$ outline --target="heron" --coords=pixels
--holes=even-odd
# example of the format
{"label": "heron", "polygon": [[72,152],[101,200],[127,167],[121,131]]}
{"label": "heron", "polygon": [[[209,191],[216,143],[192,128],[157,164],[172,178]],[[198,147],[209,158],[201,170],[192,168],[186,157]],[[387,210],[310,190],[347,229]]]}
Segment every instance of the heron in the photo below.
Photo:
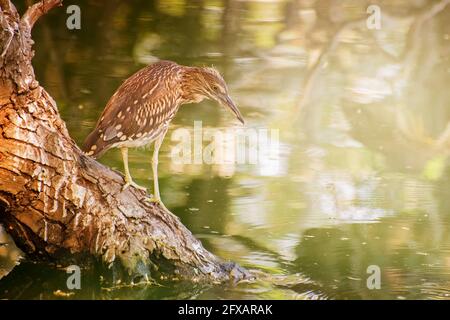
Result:
{"label": "heron", "polygon": [[214,100],[227,109],[244,125],[244,118],[230,96],[228,88],[225,81],[217,69],[210,67],[183,66],[171,61],[158,61],[141,69],[124,81],[109,100],[93,130],[85,140],[84,149],[86,155],[97,158],[111,148],[120,148],[123,160],[125,176],[123,190],[131,186],[146,191],[146,188],[139,185],[134,182],[130,173],[128,162],[128,149],[139,147],[154,143],[154,149],[151,162],[153,175],[154,192],[150,200],[157,203],[162,203],[159,189],[158,176],[158,165],[159,151],[170,124],[182,104],[198,103],[205,99]]}

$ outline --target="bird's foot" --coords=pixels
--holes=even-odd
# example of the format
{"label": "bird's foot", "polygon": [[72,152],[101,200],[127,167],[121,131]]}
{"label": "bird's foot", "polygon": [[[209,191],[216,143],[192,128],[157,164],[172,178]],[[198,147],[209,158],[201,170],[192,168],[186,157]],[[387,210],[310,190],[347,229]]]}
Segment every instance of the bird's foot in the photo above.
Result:
{"label": "bird's foot", "polygon": [[149,201],[148,202],[156,204],[162,204],[162,202],[160,198],[153,195],[145,200]]}
{"label": "bird's foot", "polygon": [[155,204],[161,208],[166,211],[170,211],[164,204],[161,199],[160,197],[157,197],[153,195],[152,197],[146,198],[146,201],[151,202],[149,203]]}
{"label": "bird's foot", "polygon": [[135,181],[129,181],[131,182],[127,182],[123,185],[122,190],[122,191],[126,189],[130,186],[132,186],[140,190],[142,190],[146,192],[147,190],[147,188],[139,185],[134,182]]}

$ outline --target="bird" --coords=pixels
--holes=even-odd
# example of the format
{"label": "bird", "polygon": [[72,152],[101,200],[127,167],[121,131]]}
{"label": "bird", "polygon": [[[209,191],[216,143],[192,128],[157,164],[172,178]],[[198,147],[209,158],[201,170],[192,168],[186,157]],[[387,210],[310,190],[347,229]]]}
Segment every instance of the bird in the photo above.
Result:
{"label": "bird", "polygon": [[158,166],[159,150],[162,144],[170,123],[178,111],[181,105],[200,102],[205,99],[214,100],[227,109],[244,125],[243,116],[230,96],[226,82],[218,70],[213,67],[184,66],[168,60],[161,60],[139,70],[123,82],[109,100],[99,118],[94,129],[87,137],[84,143],[84,151],[87,156],[98,158],[110,148],[120,148],[122,156],[125,176],[122,191],[131,186],[146,191],[146,188],[136,184],[133,180],[128,167],[128,149],[143,146],[154,143],[154,149],[151,161],[152,165],[154,190],[153,196],[148,199],[153,202],[162,204],[159,190],[158,175]]}

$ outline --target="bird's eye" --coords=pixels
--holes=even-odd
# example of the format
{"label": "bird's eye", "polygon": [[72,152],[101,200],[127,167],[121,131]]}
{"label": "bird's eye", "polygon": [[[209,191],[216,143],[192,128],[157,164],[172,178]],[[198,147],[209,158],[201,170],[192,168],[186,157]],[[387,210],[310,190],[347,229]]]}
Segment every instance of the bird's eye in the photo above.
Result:
{"label": "bird's eye", "polygon": [[220,88],[216,85],[213,85],[213,89],[214,91],[218,91],[219,89]]}

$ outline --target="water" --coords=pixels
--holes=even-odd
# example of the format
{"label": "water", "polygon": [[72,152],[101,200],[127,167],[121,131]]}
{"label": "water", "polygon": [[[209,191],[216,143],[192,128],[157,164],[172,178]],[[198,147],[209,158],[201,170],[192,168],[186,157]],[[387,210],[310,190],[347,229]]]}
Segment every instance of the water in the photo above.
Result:
{"label": "water", "polygon": [[[450,74],[450,6],[423,23],[415,38],[407,31],[435,1],[383,1],[379,3],[385,18],[379,31],[369,31],[365,25],[366,10],[364,1],[317,2],[313,1],[206,1],[110,1],[106,2],[80,1],[83,29],[70,31],[65,28],[66,13],[59,8],[38,23],[33,35],[37,45],[34,64],[39,81],[55,99],[72,136],[80,145],[94,125],[106,102],[121,82],[135,71],[159,58],[190,65],[214,65],[222,72],[246,120],[246,128],[279,130],[279,146],[265,147],[263,156],[257,164],[174,164],[169,155],[176,142],[172,140],[174,131],[182,129],[192,130],[195,121],[202,120],[203,129],[217,128],[223,131],[240,128],[238,122],[212,101],[183,107],[172,124],[161,151],[159,173],[162,196],[166,204],[213,253],[260,273],[259,280],[249,283],[204,286],[187,282],[163,283],[158,286],[107,286],[95,271],[85,271],[81,290],[72,294],[64,287],[68,275],[58,267],[24,261],[11,271],[18,254],[12,243],[0,247],[0,278],[9,272],[0,282],[0,298],[123,298],[156,299],[162,298],[351,299],[450,299],[450,172],[449,168]],[[130,150],[130,166],[136,182],[151,188],[150,150]],[[366,284],[371,264],[381,269],[381,290],[369,290]],[[112,149],[100,161],[122,171],[120,152]],[[343,22],[362,19],[344,27],[319,64],[315,63]],[[5,232],[0,231],[0,243],[7,242]]]}

